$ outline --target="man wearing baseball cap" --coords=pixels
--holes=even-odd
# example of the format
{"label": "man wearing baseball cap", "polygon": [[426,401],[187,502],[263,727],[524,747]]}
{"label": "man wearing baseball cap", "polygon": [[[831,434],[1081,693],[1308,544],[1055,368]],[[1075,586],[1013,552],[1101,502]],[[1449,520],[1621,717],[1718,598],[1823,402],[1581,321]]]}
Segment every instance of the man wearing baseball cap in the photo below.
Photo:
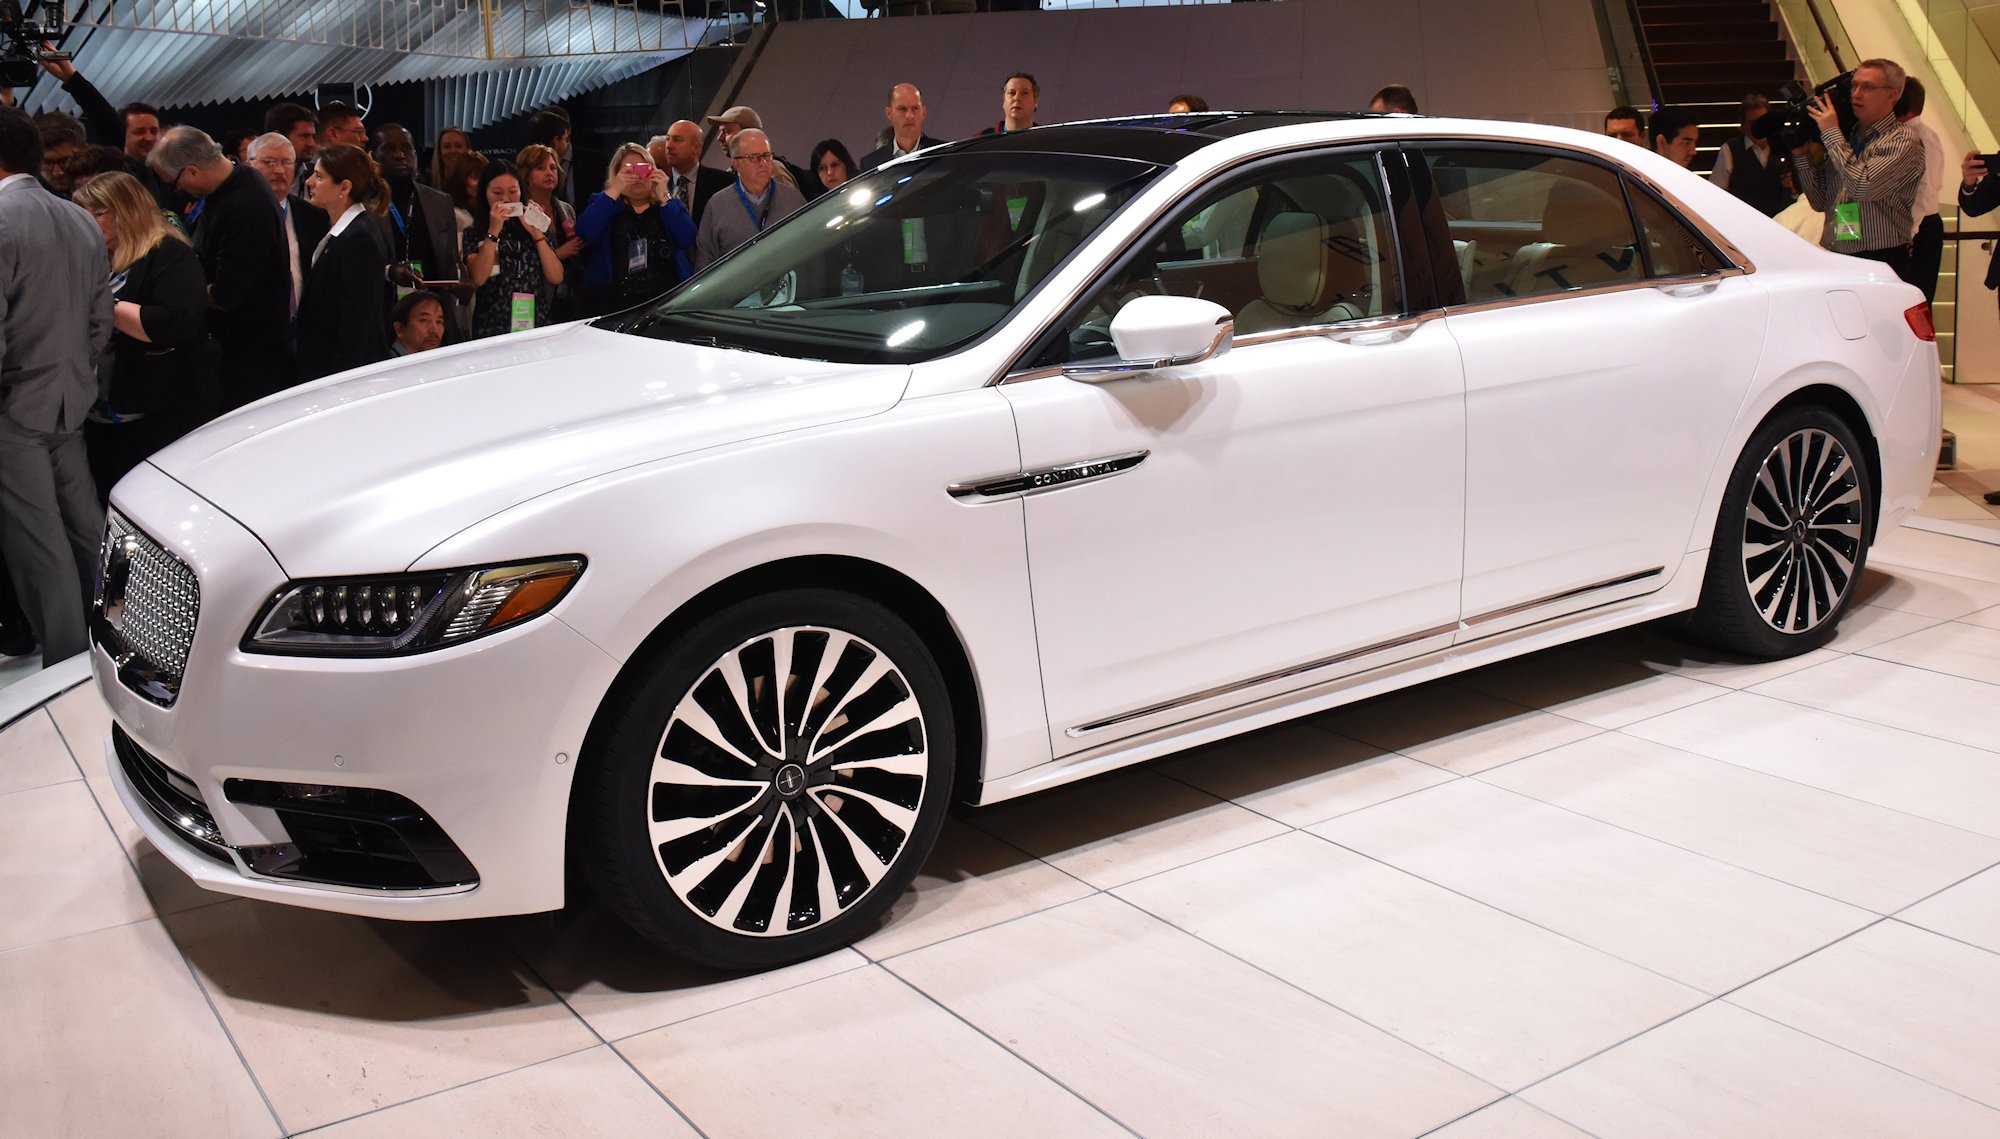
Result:
{"label": "man wearing baseball cap", "polygon": [[[761,118],[753,108],[744,105],[730,107],[720,114],[706,117],[706,122],[714,128],[713,139],[726,156],[731,153],[730,144],[737,133],[744,129],[764,130]],[[805,200],[810,200],[825,191],[817,178],[780,155],[775,158],[773,174],[778,181],[789,185],[800,193]]]}

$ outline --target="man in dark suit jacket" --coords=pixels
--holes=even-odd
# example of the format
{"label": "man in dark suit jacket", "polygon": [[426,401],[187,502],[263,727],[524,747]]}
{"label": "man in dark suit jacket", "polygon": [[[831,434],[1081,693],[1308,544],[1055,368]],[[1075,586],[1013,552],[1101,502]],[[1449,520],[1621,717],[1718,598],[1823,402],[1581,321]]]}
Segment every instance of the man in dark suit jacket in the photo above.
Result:
{"label": "man in dark suit jacket", "polygon": [[702,165],[699,161],[702,145],[701,128],[691,120],[679,120],[670,126],[661,144],[664,154],[655,156],[669,175],[669,193],[683,204],[697,224],[709,199],[736,182],[732,173]]}
{"label": "man in dark suit jacket", "polygon": [[282,134],[269,132],[252,140],[248,152],[248,164],[265,179],[278,203],[284,232],[289,283],[288,308],[294,319],[312,251],[332,224],[323,211],[290,190],[296,167],[295,151],[291,142]]}
{"label": "man in dark suit jacket", "polygon": [[219,346],[218,370],[225,407],[234,409],[293,384],[290,336],[292,287],[288,271],[287,240],[278,202],[266,180],[250,167],[235,165],[209,136],[193,127],[179,126],[167,130],[148,157],[154,171],[163,180],[201,200],[191,239],[208,281],[211,332]]}
{"label": "man in dark suit jacket", "polygon": [[41,158],[40,134],[30,116],[7,105],[0,108],[0,549],[21,602],[42,641],[45,667],[88,649],[84,600],[94,585],[97,547],[103,524],[81,434],[86,415],[98,392],[93,360],[110,342],[112,308],[103,235],[87,212],[44,191],[37,180]]}
{"label": "man in dark suit jacket", "polygon": [[[2000,172],[1990,171],[1977,151],[1966,155],[1961,164],[1962,183],[1959,192],[1960,215],[1967,217],[1980,216],[2000,206]],[[1995,256],[1989,264],[1983,284],[1990,290],[2000,288],[2000,256]],[[2000,490],[1985,493],[1986,503],[2000,505]]]}
{"label": "man in dark suit jacket", "polygon": [[[448,194],[417,182],[417,152],[413,137],[405,127],[386,123],[375,132],[375,157],[391,193],[391,210],[382,223],[392,262],[408,262],[420,280],[434,282],[462,280],[458,230],[453,204]],[[439,288],[446,298],[445,320],[450,344],[470,338],[470,316],[465,293]]]}
{"label": "man in dark suit jacket", "polygon": [[919,90],[912,84],[903,83],[892,86],[885,112],[893,133],[889,143],[871,152],[859,160],[860,171],[867,172],[893,159],[944,141],[924,134],[922,129],[927,113]]}

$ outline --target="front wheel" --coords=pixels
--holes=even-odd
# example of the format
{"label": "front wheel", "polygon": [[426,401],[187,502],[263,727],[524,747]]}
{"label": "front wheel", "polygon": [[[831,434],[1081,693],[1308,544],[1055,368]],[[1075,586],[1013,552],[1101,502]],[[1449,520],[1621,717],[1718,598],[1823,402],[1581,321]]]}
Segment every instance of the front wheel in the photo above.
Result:
{"label": "front wheel", "polygon": [[1689,621],[1690,633],[1721,648],[1757,657],[1786,657],[1812,650],[1830,639],[1859,585],[1873,525],[1874,487],[1856,438],[1844,422],[1823,407],[1801,406],[1775,416],[1755,433],[1734,467],[1719,512],[1699,605]]}
{"label": "front wheel", "polygon": [[690,630],[627,690],[588,772],[588,864],[595,889],[637,931],[700,963],[723,968],[768,967],[832,951],[869,932],[916,875],[940,829],[954,770],[953,714],[940,670],[917,634],[889,610],[865,598],[836,590],[784,591],[725,607]]}

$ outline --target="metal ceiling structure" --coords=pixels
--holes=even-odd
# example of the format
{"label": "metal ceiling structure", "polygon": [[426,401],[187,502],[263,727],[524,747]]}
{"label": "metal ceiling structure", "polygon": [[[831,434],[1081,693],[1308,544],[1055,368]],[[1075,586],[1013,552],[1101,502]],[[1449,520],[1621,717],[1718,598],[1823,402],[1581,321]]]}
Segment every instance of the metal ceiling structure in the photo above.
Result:
{"label": "metal ceiling structure", "polygon": [[[62,45],[74,53],[77,69],[117,104],[134,98],[165,106],[190,106],[244,99],[270,100],[309,93],[322,83],[381,84],[424,81],[433,116],[470,129],[618,81],[725,38],[730,29],[727,0],[72,0],[64,5],[69,31]],[[46,75],[24,102],[28,110],[76,108]]]}

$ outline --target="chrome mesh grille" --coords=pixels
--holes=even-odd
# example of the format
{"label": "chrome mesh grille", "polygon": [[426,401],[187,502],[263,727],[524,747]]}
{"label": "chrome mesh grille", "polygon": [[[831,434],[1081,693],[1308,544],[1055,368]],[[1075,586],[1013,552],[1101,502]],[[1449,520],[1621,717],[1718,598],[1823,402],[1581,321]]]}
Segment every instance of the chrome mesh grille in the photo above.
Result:
{"label": "chrome mesh grille", "polygon": [[122,636],[128,648],[177,681],[184,673],[200,607],[200,586],[191,568],[113,510],[108,513],[105,549],[107,564],[112,551],[122,544],[129,553],[129,575],[125,578],[122,604],[107,608],[106,621]]}

